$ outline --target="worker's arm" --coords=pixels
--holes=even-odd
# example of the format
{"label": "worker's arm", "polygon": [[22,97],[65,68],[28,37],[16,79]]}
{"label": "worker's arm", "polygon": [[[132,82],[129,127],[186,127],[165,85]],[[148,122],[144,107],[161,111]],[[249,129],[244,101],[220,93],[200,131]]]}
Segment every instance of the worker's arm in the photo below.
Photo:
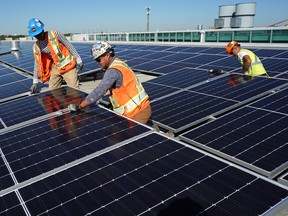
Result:
{"label": "worker's arm", "polygon": [[83,109],[93,103],[96,103],[112,86],[113,85],[115,84],[116,88],[121,86],[123,81],[123,77],[121,72],[115,69],[108,69],[104,74],[104,76],[102,80],[96,88],[95,88],[76,108],[75,105],[68,106],[68,108],[72,111],[76,111],[82,109]]}
{"label": "worker's arm", "polygon": [[80,69],[82,70],[84,65],[83,64],[82,60],[80,56],[75,48],[71,42],[69,42],[65,36],[56,30],[55,31],[55,32],[60,42],[61,43],[67,48],[76,59],[77,65],[79,68]]}
{"label": "worker's arm", "polygon": [[250,57],[248,56],[250,55],[245,55],[243,58],[243,64],[242,71],[244,75],[248,70],[251,64],[251,62],[252,62]]}

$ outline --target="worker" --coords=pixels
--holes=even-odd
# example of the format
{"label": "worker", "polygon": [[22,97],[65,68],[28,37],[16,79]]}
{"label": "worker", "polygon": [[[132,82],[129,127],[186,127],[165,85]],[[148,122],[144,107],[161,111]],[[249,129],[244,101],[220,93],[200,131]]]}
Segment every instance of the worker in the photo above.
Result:
{"label": "worker", "polygon": [[265,69],[261,61],[252,51],[245,49],[242,48],[240,44],[236,41],[232,41],[228,43],[226,47],[226,52],[230,55],[236,56],[241,63],[242,65],[242,70],[243,74],[253,76],[268,76],[268,74]]}
{"label": "worker", "polygon": [[68,106],[69,110],[74,111],[81,110],[90,104],[95,103],[109,90],[110,96],[109,98],[112,105],[113,110],[117,113],[133,119],[138,122],[145,124],[147,123],[152,113],[148,94],[145,91],[140,81],[139,81],[134,73],[126,63],[115,57],[114,49],[108,42],[104,41],[100,41],[93,45],[91,50],[91,54],[93,58],[105,72],[103,78],[99,84],[79,105],[71,104]]}
{"label": "worker", "polygon": [[61,34],[56,30],[44,31],[44,25],[39,19],[31,18],[28,24],[28,31],[29,35],[36,38],[37,40],[33,47],[33,51],[35,60],[34,65],[34,72],[33,83],[30,90],[33,93],[37,92],[38,82],[38,77],[42,83],[49,81],[49,90],[55,89],[61,87],[62,81],[64,79],[68,86],[75,88],[79,88],[79,80],[77,75],[78,69],[83,70],[83,65],[82,60],[76,50],[71,43],[67,40],[65,36]]}

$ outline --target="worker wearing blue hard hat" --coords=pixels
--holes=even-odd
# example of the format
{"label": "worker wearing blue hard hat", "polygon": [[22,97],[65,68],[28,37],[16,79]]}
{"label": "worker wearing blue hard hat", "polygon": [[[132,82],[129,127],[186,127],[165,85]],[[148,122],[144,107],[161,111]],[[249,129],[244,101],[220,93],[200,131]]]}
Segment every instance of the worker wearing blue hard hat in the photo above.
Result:
{"label": "worker wearing blue hard hat", "polygon": [[38,83],[38,79],[40,79],[42,83],[49,81],[49,89],[53,89],[58,88],[62,85],[63,78],[69,87],[79,88],[79,81],[77,73],[79,69],[83,70],[83,65],[82,60],[80,56],[74,47],[67,39],[64,35],[60,33],[56,30],[44,31],[44,26],[43,22],[36,18],[31,18],[28,24],[28,31],[29,35],[36,38],[37,42],[33,46],[33,51],[35,60],[34,65],[34,74],[33,83],[31,87],[31,92],[33,93],[37,92]]}

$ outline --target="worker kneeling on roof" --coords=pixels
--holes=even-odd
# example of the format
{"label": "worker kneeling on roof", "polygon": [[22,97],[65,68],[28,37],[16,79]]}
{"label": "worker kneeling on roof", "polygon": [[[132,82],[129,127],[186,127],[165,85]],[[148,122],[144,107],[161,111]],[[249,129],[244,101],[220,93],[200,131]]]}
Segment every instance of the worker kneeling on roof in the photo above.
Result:
{"label": "worker kneeling on roof", "polygon": [[226,52],[230,55],[236,56],[241,63],[242,65],[242,70],[243,74],[253,76],[268,76],[268,74],[265,69],[261,61],[252,51],[245,49],[241,48],[240,44],[236,41],[230,41],[226,46]]}
{"label": "worker kneeling on roof", "polygon": [[92,46],[91,54],[93,58],[105,72],[102,80],[99,84],[79,105],[71,104],[67,107],[72,111],[80,110],[84,108],[90,104],[95,103],[109,90],[110,95],[110,101],[115,112],[123,115],[141,123],[146,124],[148,121],[152,113],[150,104],[149,97],[142,85],[134,73],[126,63],[115,57],[114,49],[108,42],[104,41],[100,41]]}

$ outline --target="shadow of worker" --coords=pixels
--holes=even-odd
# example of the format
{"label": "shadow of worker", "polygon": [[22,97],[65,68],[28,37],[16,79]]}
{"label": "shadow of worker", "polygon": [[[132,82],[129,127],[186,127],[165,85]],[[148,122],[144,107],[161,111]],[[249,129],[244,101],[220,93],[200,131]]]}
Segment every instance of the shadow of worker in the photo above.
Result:
{"label": "shadow of worker", "polygon": [[203,213],[204,209],[199,204],[188,197],[183,197],[185,198],[181,198],[174,200],[170,203],[169,204],[167,208],[163,209],[162,209],[158,212],[157,216],[192,216],[200,214],[202,216],[206,215],[207,214]]}

